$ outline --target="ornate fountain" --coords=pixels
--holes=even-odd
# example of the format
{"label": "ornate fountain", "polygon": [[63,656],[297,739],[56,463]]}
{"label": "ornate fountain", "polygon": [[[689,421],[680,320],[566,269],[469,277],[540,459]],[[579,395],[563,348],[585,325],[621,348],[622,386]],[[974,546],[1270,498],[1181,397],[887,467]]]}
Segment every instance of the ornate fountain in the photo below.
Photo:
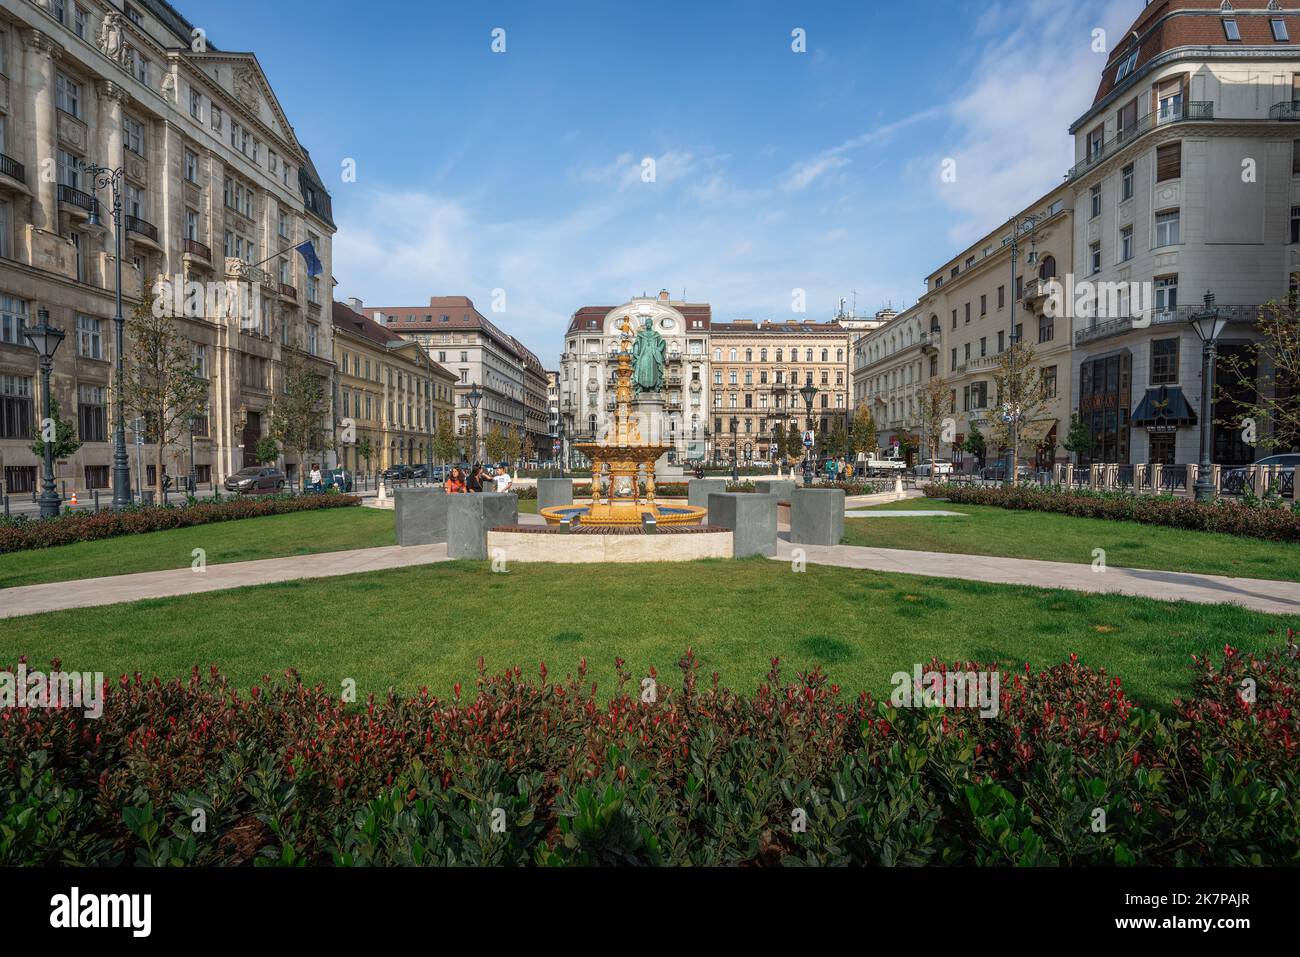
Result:
{"label": "ornate fountain", "polygon": [[663,506],[655,503],[654,464],[670,447],[645,441],[640,433],[639,417],[634,411],[636,396],[643,392],[657,393],[663,382],[664,341],[648,322],[633,340],[629,318],[624,314],[618,326],[621,333],[616,376],[616,408],[614,418],[603,440],[575,445],[592,463],[591,503],[542,508],[540,513],[550,525],[559,525],[565,519],[575,520],[584,526],[632,526],[642,524],[645,515],[653,516],[657,524],[700,524],[707,514],[707,509],[684,505]]}

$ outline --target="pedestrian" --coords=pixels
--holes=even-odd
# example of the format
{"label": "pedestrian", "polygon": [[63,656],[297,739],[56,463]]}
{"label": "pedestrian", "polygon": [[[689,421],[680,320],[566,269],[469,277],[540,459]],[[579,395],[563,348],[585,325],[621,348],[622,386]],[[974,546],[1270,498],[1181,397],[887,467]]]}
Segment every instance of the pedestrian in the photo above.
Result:
{"label": "pedestrian", "polygon": [[495,491],[499,493],[504,493],[509,491],[513,485],[512,480],[505,468],[498,468],[494,477],[495,487]]}
{"label": "pedestrian", "polygon": [[451,471],[446,482],[445,492],[450,493],[462,493],[466,492],[466,478],[462,470],[458,467],[454,467]]}
{"label": "pedestrian", "polygon": [[482,464],[477,462],[473,466],[469,477],[466,484],[467,491],[471,493],[483,492],[483,481],[484,477]]}
{"label": "pedestrian", "polygon": [[320,493],[323,489],[322,483],[323,481],[322,474],[318,463],[312,463],[310,474],[310,483],[313,491]]}

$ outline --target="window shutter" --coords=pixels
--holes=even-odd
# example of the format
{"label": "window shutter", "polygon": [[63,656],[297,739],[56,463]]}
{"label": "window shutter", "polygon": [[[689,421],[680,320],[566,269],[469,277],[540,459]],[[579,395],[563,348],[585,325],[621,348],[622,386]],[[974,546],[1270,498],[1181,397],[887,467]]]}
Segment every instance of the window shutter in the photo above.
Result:
{"label": "window shutter", "polygon": [[1161,182],[1166,180],[1179,178],[1181,174],[1181,142],[1175,142],[1158,147],[1156,155],[1156,181]]}

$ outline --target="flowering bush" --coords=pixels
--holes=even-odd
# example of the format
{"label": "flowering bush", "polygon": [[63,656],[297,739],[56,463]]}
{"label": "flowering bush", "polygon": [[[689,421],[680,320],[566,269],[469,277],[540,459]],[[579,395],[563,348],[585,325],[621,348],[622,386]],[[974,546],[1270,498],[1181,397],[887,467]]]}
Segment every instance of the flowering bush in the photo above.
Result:
{"label": "flowering bush", "polygon": [[329,493],[324,494],[241,497],[219,500],[192,501],[184,505],[137,506],[115,511],[87,512],[67,512],[55,518],[45,519],[18,517],[0,521],[0,554],[161,530],[312,510],[356,506],[361,502],[357,496]]}
{"label": "flowering bush", "polygon": [[1128,521],[1186,529],[1215,532],[1280,541],[1300,541],[1300,512],[1294,509],[1253,507],[1249,504],[1221,499],[1211,504],[1199,503],[1192,499],[1162,495],[1135,495],[1123,492],[1092,490],[1066,490],[1059,487],[1044,488],[1036,485],[966,486],[941,483],[926,485],[923,490],[927,497],[945,499],[954,503],[986,505],[1012,509],[1052,512],[1074,516]]}
{"label": "flowering bush", "polygon": [[[613,695],[599,697],[582,661],[564,680],[552,680],[544,664],[530,680],[517,668],[491,676],[482,667],[472,694],[456,685],[451,697],[387,695],[350,706],[291,672],[241,693],[216,670],[166,682],[134,675],[109,684],[101,719],[88,720],[79,709],[0,709],[0,865],[338,864],[550,865],[637,864],[1230,864],[1295,862],[1300,846],[1295,700],[1300,666],[1290,653],[1255,660],[1226,649],[1222,667],[1198,658],[1196,692],[1169,720],[1131,705],[1116,678],[1071,660],[1048,670],[1001,675],[998,716],[982,719],[976,710],[896,708],[865,693],[850,698],[818,670],[783,683],[778,660],[754,695],[736,695],[712,679],[701,686],[692,652],[682,657],[680,686],[647,699],[621,660]],[[1249,707],[1237,704],[1234,690],[1250,676],[1258,691]],[[926,671],[986,670],[983,665],[931,662]]]}

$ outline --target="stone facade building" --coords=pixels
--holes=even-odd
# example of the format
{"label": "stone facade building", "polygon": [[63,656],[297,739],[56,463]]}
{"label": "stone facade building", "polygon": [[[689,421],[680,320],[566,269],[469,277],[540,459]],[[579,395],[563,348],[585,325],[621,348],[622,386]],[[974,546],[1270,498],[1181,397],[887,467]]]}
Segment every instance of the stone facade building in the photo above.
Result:
{"label": "stone facade building", "polygon": [[[196,430],[194,464],[199,480],[219,482],[252,459],[257,440],[266,435],[286,349],[298,349],[323,375],[332,376],[330,285],[332,221],[330,199],[253,53],[221,51],[162,0],[22,0],[0,8],[0,457],[6,491],[25,494],[36,482],[37,460],[30,448],[37,390],[36,357],[20,333],[42,307],[68,335],[54,362],[53,390],[64,413],[75,413],[82,449],[57,465],[57,475],[70,489],[107,488],[111,479],[114,334],[112,318],[115,256],[111,193],[93,184],[84,169],[91,164],[122,169],[124,313],[128,314],[160,277],[175,283],[241,281],[255,312],[186,312],[176,318],[193,345],[196,369],[210,384],[208,413]],[[188,472],[188,441],[164,451],[169,470]],[[312,277],[294,246],[311,240],[323,271]],[[88,222],[97,199],[104,226]],[[293,474],[302,463],[279,460]]]}
{"label": "stone facade building", "polygon": [[919,443],[920,424],[920,392],[931,375],[932,361],[938,354],[942,334],[931,334],[928,314],[916,305],[892,318],[889,322],[856,338],[853,349],[853,409],[865,406],[870,409],[877,429],[877,449],[888,449],[906,440]]}
{"label": "stone facade building", "polygon": [[[771,462],[773,433],[777,425],[822,433],[847,425],[849,387],[848,374],[849,330],[834,322],[761,322],[740,320],[713,324],[709,336],[712,458],[717,461]],[[811,414],[799,391],[808,384],[816,389]]]}
{"label": "stone facade building", "polygon": [[[1230,320],[1220,340],[1220,354],[1239,350],[1256,335],[1251,327],[1260,304],[1283,299],[1300,284],[1300,80],[1300,0],[1165,0],[1148,4],[1107,60],[1093,105],[1072,125],[1077,163],[1067,174],[1074,204],[1074,281],[1107,284],[1075,310],[1073,402],[1091,436],[1091,449],[1080,457],[1086,463],[1189,463],[1198,461],[1202,382],[1202,343],[1189,323],[1209,290]],[[1247,463],[1264,453],[1245,443],[1240,428],[1213,427],[1212,460],[1219,465]],[[1268,370],[1258,370],[1259,382],[1269,380]]]}
{"label": "stone facade building", "polygon": [[[434,435],[443,423],[453,423],[455,375],[431,359],[420,343],[402,337],[360,313],[361,301],[353,299],[349,304],[333,302],[335,363],[338,371],[335,388],[336,424],[339,464],[355,471],[383,470],[397,464],[427,464],[432,456]],[[368,462],[362,453],[368,448],[372,454]]]}

